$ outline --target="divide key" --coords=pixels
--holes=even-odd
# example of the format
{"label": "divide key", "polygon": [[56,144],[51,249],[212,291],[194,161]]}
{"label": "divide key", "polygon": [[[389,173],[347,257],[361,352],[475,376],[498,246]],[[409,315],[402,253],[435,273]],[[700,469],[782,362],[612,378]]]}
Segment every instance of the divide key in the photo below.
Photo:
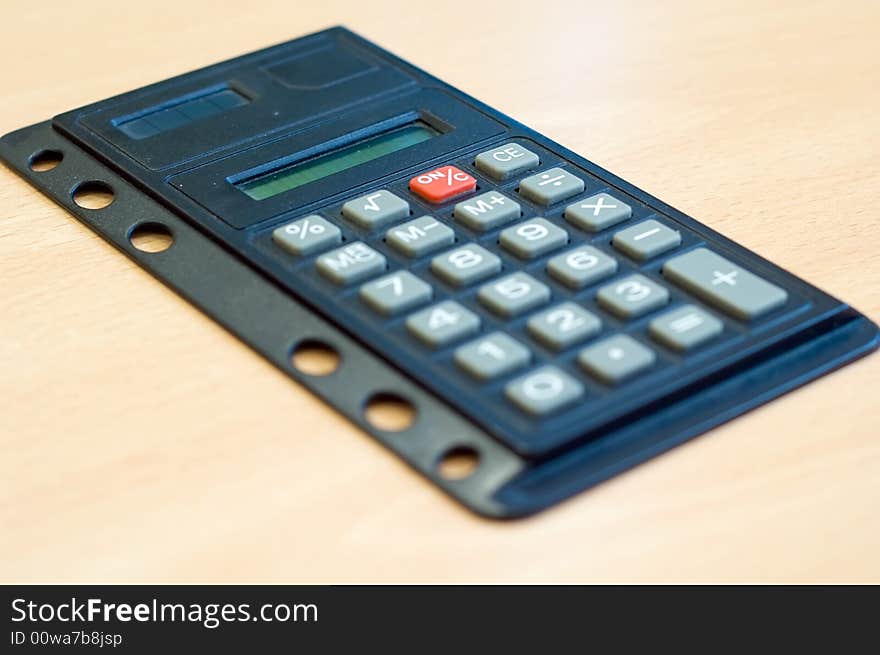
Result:
{"label": "divide key", "polygon": [[736,318],[749,320],[764,314],[784,304],[788,296],[785,290],[768,282],[711,251],[705,248],[697,248],[685,254],[669,259],[662,268],[663,275],[671,281]]}

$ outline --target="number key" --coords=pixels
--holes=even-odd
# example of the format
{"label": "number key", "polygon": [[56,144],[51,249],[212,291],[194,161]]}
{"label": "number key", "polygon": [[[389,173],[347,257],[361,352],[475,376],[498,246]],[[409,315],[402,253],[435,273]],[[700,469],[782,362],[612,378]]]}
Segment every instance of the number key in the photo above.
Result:
{"label": "number key", "polygon": [[598,302],[603,308],[621,318],[630,319],[640,316],[652,310],[667,304],[669,300],[669,294],[667,290],[641,274],[634,274],[600,288],[597,297]]}
{"label": "number key", "polygon": [[517,272],[489,283],[481,287],[478,294],[479,301],[497,315],[508,318],[518,315],[540,305],[544,304],[550,300],[550,291],[547,286],[527,274]]}
{"label": "number key", "polygon": [[568,242],[568,233],[544,218],[538,217],[504,230],[499,234],[499,241],[504,248],[522,259],[531,259],[563,246]]}
{"label": "number key", "polygon": [[570,404],[583,395],[584,387],[579,381],[555,366],[544,366],[508,384],[505,388],[505,394],[507,398],[527,413],[538,416],[550,413]]}
{"label": "number key", "polygon": [[438,348],[470,335],[476,333],[480,325],[480,320],[478,316],[455,301],[444,301],[413,314],[406,321],[406,326],[409,332],[430,348]]}
{"label": "number key", "polygon": [[386,316],[396,314],[430,300],[433,294],[432,287],[408,271],[400,271],[382,277],[363,285],[360,290],[360,298],[377,312]]}
{"label": "number key", "polygon": [[482,380],[488,380],[505,374],[523,367],[529,363],[531,355],[529,350],[511,337],[501,332],[495,332],[460,347],[455,351],[454,359],[457,365],[475,378]]}
{"label": "number key", "polygon": [[600,319],[580,306],[572,302],[565,302],[533,316],[527,323],[527,329],[532,336],[553,350],[561,350],[586,339],[598,333],[601,328],[601,323]]}
{"label": "number key", "polygon": [[616,260],[597,249],[591,246],[582,246],[557,255],[550,259],[547,266],[548,273],[553,277],[572,289],[579,289],[610,276],[617,271],[618,265]]}
{"label": "number key", "polygon": [[432,258],[431,267],[432,272],[453,286],[461,287],[486,278],[498,272],[501,268],[501,259],[482,247],[475,244],[468,244]]}

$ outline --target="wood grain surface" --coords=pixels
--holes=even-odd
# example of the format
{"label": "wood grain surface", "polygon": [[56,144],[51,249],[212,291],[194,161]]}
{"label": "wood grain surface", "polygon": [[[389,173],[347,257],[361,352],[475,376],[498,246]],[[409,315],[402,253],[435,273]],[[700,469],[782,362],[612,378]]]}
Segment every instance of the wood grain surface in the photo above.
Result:
{"label": "wood grain surface", "polygon": [[[0,581],[285,582],[880,581],[880,354],[822,379],[535,518],[506,524],[480,519],[466,511],[6,169],[0,172]],[[263,0],[259,2],[7,2],[0,25],[0,132],[6,132],[89,102],[335,24],[344,24],[577,151],[880,320],[880,44],[880,2],[479,2],[452,8],[446,3]]]}

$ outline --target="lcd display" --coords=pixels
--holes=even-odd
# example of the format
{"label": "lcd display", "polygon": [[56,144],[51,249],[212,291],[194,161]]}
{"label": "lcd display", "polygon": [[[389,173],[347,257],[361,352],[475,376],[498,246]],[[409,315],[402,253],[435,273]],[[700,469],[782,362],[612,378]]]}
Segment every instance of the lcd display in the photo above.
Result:
{"label": "lcd display", "polygon": [[253,199],[262,200],[318,180],[423,142],[438,135],[438,131],[422,121],[416,121],[406,125],[291,165],[256,178],[236,183],[235,186]]}

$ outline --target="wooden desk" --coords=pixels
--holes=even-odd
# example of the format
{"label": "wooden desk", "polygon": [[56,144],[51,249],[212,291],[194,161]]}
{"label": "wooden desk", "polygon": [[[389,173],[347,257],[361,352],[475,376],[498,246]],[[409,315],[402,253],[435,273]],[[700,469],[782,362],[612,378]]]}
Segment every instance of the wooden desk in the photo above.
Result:
{"label": "wooden desk", "polygon": [[[0,581],[274,581],[301,582],[423,581],[880,581],[880,355],[863,360],[535,518],[510,524],[485,521],[467,512],[7,170],[0,168],[0,446]],[[472,5],[464,19],[436,4],[334,1],[311,4],[264,0],[221,11],[214,2],[92,3],[88,9],[53,3],[22,2],[3,13],[0,131],[8,131],[92,101],[341,22],[538,129],[880,320],[880,162],[879,3],[791,3],[616,2]]]}

